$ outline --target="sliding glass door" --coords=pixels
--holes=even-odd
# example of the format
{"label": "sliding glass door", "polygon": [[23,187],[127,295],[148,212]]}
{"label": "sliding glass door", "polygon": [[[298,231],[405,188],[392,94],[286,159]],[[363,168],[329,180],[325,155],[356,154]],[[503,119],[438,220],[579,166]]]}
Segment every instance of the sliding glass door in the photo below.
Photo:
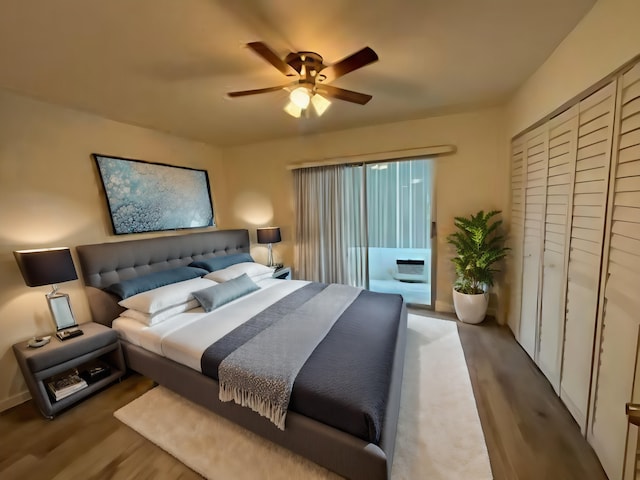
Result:
{"label": "sliding glass door", "polygon": [[432,288],[432,228],[433,186],[432,161],[427,158],[370,164],[342,165],[301,169],[294,172],[296,223],[296,262],[300,278],[314,281],[343,283],[380,292],[401,294],[407,303],[431,308],[434,292]]}
{"label": "sliding glass door", "polygon": [[368,288],[373,291],[402,294],[407,303],[430,307],[432,303],[432,165],[429,159],[410,160],[371,164],[367,165],[365,175],[368,259]]}

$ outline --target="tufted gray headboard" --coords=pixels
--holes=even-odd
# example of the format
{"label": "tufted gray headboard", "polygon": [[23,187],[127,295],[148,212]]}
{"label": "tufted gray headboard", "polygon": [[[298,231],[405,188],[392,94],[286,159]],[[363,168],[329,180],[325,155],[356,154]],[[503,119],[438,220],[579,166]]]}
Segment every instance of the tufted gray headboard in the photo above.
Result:
{"label": "tufted gray headboard", "polygon": [[113,319],[124,309],[117,304],[118,298],[102,289],[114,283],[150,273],[187,265],[195,260],[237,253],[249,253],[250,249],[248,230],[238,229],[236,230],[223,230],[153,238],[78,246],[76,248],[87,292],[90,308],[94,321],[110,326]]}

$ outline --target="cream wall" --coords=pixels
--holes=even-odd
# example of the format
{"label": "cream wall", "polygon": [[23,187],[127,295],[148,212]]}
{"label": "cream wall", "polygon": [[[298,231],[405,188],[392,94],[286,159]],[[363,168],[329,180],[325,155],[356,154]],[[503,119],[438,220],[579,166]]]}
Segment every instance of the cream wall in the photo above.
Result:
{"label": "cream wall", "polygon": [[638,25],[640,17],[640,0],[599,0],[594,6],[547,60],[523,85],[515,94],[507,107],[507,126],[510,136],[514,136],[603,78],[636,56],[640,54],[640,29]]}
{"label": "cream wall", "polygon": [[[44,295],[51,289],[47,287],[28,288],[24,283],[11,251],[18,249],[59,246],[73,247],[80,244],[119,240],[124,238],[112,236],[106,206],[93,160],[89,155],[93,152],[208,169],[218,225],[224,225],[225,192],[224,171],[219,149],[203,144],[185,140],[155,131],[114,122],[95,116],[37,101],[0,90],[0,300],[0,411],[29,398],[10,345],[38,334],[51,333],[53,326]],[[73,309],[80,323],[91,319],[80,280],[62,284],[61,289],[70,294]],[[127,239],[139,238],[143,235],[131,235]]]}
{"label": "cream wall", "polygon": [[[438,223],[437,242],[437,285],[436,310],[452,311],[452,285],[455,273],[450,261],[451,251],[445,238],[453,229],[453,216],[474,213],[480,209],[504,209],[508,198],[506,192],[508,169],[506,145],[503,124],[503,112],[500,108],[480,111],[370,127],[224,149],[223,153],[227,175],[227,198],[229,213],[229,227],[248,227],[255,242],[255,227],[270,225],[281,226],[284,241],[274,246],[274,259],[290,265],[293,261],[294,217],[292,173],[285,168],[288,164],[308,160],[453,143],[457,148],[457,153],[438,158],[436,162],[436,219]],[[266,248],[251,248],[258,260],[266,259]],[[494,291],[498,298],[500,290],[497,285]],[[502,308],[498,301],[499,317]],[[497,298],[493,298],[494,309]]]}

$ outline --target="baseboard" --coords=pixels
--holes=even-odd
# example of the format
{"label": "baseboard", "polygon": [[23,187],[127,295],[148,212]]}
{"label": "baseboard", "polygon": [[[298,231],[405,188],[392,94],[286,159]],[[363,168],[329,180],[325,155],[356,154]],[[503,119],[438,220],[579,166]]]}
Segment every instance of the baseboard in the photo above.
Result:
{"label": "baseboard", "polygon": [[580,429],[581,433],[586,434],[586,415],[582,411],[571,399],[564,389],[560,388],[560,392],[559,395],[561,400],[564,404],[578,425]]}
{"label": "baseboard", "polygon": [[4,400],[0,401],[0,412],[2,412],[27,401],[32,398],[28,390],[18,394]]}
{"label": "baseboard", "polygon": [[[453,304],[448,303],[443,301],[436,300],[435,305],[435,311],[440,312],[454,313],[455,311]],[[487,315],[496,318],[497,316],[497,309],[494,307],[489,307],[487,310]]]}
{"label": "baseboard", "polygon": [[454,313],[455,312],[453,304],[446,302],[438,300],[436,300],[435,305],[435,311],[440,312]]}

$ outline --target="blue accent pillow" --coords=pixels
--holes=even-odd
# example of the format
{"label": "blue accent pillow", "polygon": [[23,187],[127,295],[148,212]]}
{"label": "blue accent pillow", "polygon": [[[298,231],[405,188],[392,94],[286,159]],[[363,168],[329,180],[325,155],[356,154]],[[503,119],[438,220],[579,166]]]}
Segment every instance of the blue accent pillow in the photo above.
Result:
{"label": "blue accent pillow", "polygon": [[242,253],[241,254],[237,254],[218,256],[196,261],[192,262],[189,266],[205,269],[207,272],[211,272],[223,269],[235,264],[247,262],[255,262],[249,253]]}
{"label": "blue accent pillow", "polygon": [[206,312],[209,312],[223,305],[252,292],[261,289],[245,274],[227,281],[192,293]]}
{"label": "blue accent pillow", "polygon": [[141,276],[113,284],[104,289],[118,296],[123,300],[134,295],[166,285],[203,276],[210,272],[204,269],[185,266],[153,273]]}

